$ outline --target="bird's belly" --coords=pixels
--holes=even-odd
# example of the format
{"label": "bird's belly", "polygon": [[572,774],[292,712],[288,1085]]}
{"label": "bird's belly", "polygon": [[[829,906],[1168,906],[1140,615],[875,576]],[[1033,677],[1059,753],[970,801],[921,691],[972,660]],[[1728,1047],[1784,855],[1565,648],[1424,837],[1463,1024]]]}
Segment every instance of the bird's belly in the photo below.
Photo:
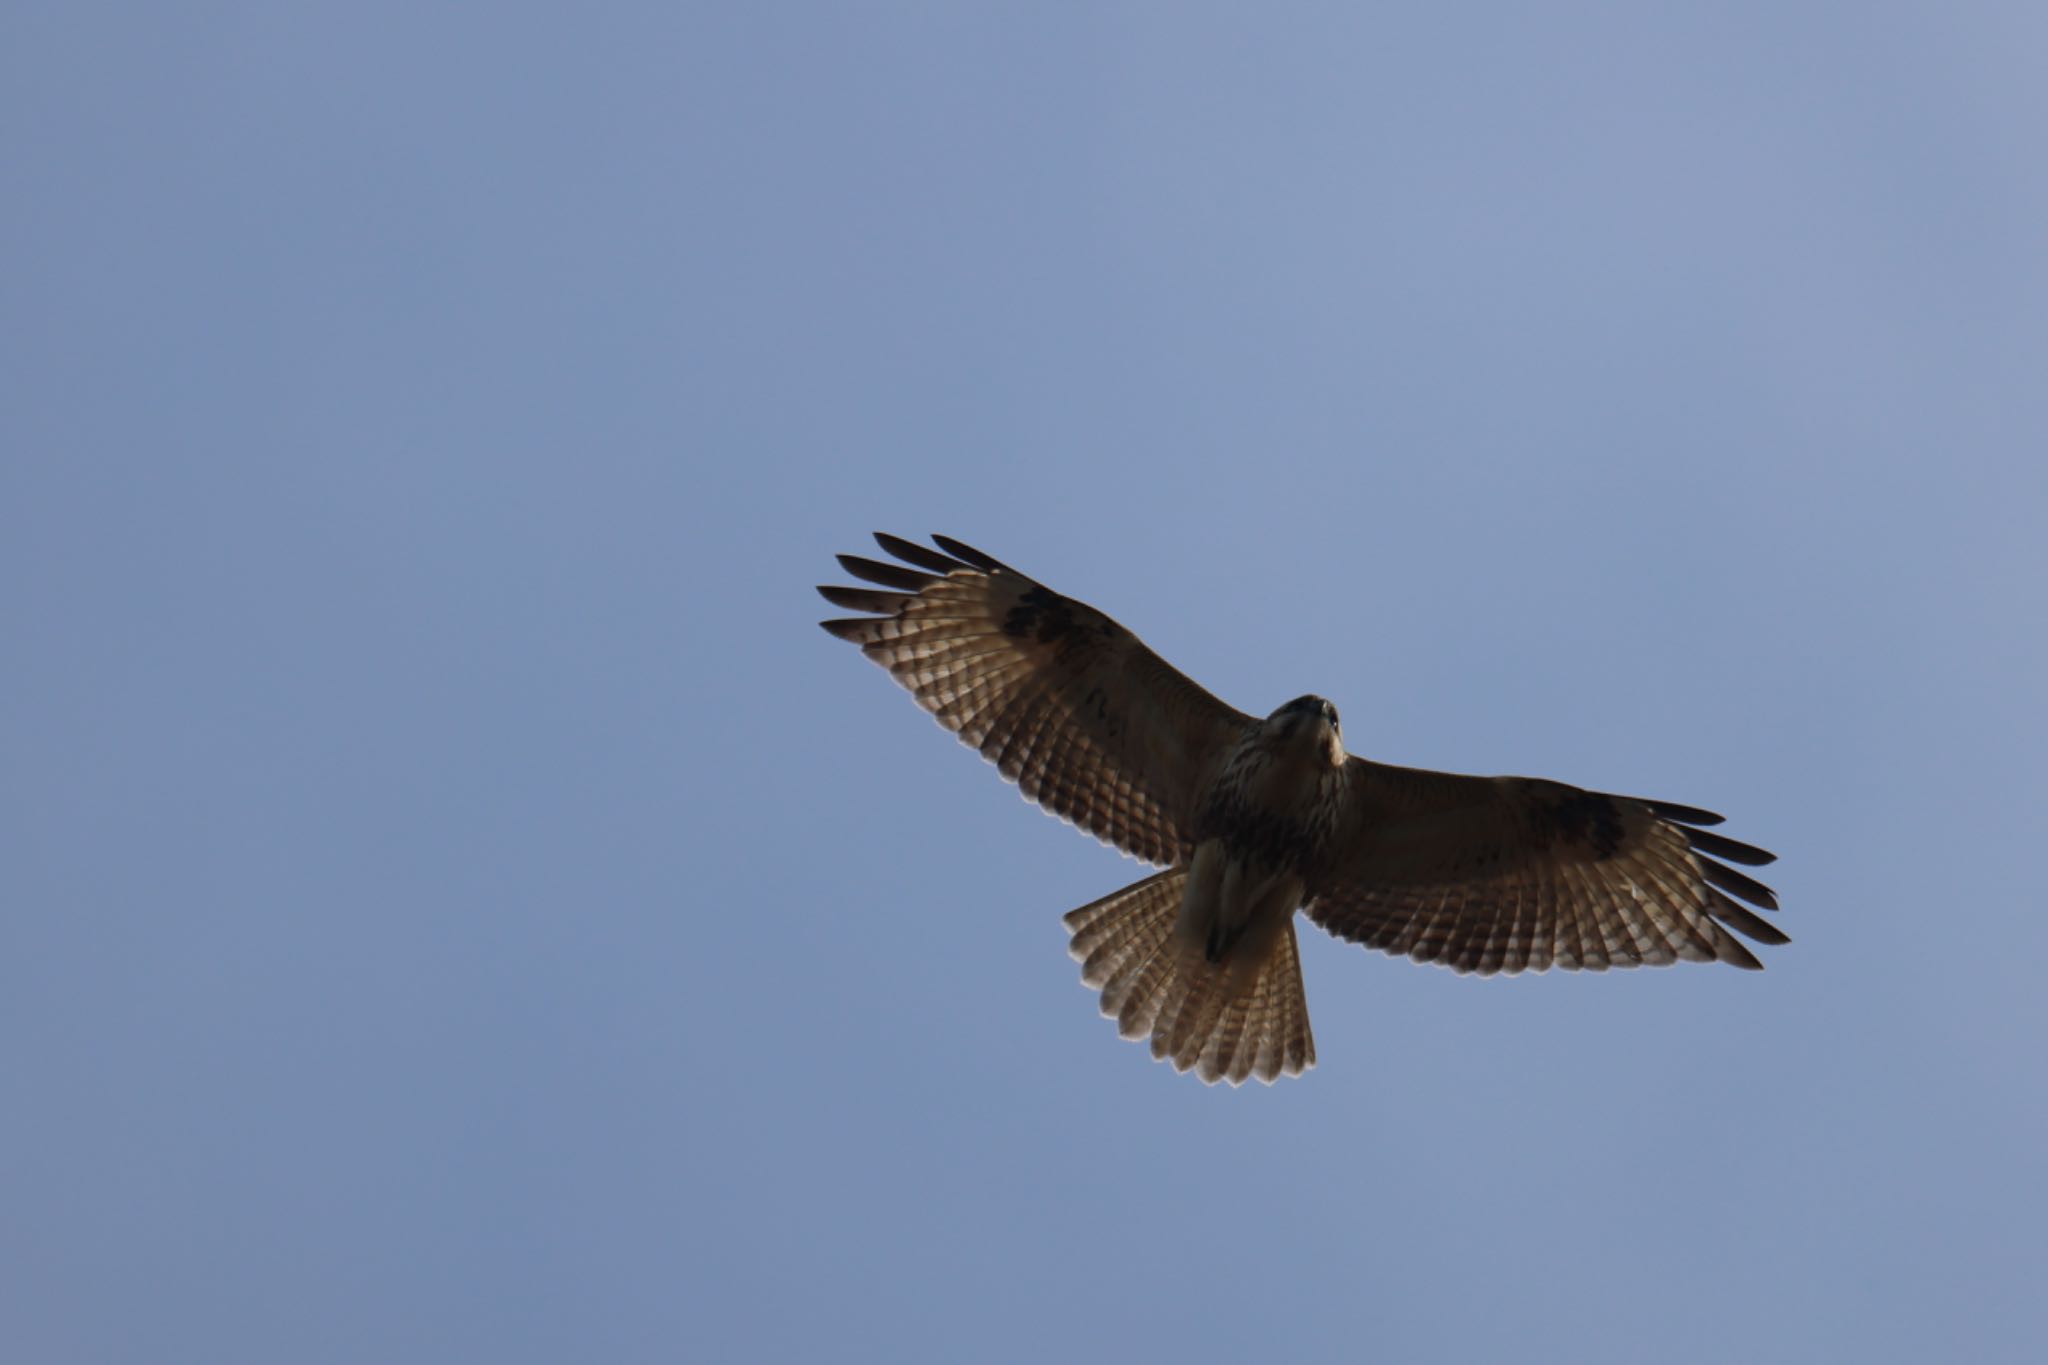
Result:
{"label": "bird's belly", "polygon": [[1304,896],[1305,883],[1293,868],[1274,866],[1261,858],[1248,857],[1218,838],[1198,844],[1190,865],[1175,933],[1184,946],[1212,963],[1243,963],[1249,971],[1260,965]]}

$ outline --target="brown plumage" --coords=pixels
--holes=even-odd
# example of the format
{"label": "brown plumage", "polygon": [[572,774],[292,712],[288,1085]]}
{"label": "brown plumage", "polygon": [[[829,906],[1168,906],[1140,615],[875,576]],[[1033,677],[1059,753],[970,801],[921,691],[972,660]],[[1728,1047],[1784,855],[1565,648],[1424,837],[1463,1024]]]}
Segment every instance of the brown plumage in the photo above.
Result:
{"label": "brown plumage", "polygon": [[819,587],[830,602],[867,615],[821,623],[890,671],[939,722],[989,759],[1033,801],[1127,853],[1167,869],[1067,915],[1071,951],[1125,1037],[1151,1039],[1153,1055],[1212,1081],[1274,1080],[1315,1063],[1292,918],[1297,908],[1337,937],[1478,974],[1708,961],[1762,966],[1733,933],[1773,946],[1789,939],[1741,902],[1775,911],[1772,891],[1726,864],[1765,865],[1774,855],[1700,828],[1722,818],[1688,806],[1598,793],[1540,779],[1471,777],[1384,765],[1344,754],[1335,707],[1315,696],[1296,698],[1262,721],[1228,706],[1173,669],[1118,623],[955,540],[934,536],[937,550],[891,536],[875,538],[899,563],[840,555],[841,566],[874,587]]}

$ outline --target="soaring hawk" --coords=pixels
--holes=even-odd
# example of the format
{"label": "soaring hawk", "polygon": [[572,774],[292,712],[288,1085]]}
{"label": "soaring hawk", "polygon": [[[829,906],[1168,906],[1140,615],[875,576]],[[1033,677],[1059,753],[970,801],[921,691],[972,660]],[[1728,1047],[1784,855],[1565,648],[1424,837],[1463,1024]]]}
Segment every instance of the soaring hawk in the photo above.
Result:
{"label": "soaring hawk", "polygon": [[1296,909],[1339,938],[1476,974],[1717,961],[1755,970],[1762,964],[1729,930],[1766,945],[1790,940],[1741,902],[1775,911],[1773,891],[1725,864],[1766,865],[1774,855],[1703,829],[1723,817],[1691,806],[1593,792],[1539,778],[1462,776],[1386,765],[1345,754],[1336,707],[1313,694],[1289,701],[1262,721],[1231,708],[1170,666],[1114,620],[949,537],[934,536],[938,550],[878,533],[895,564],[843,554],[838,563],[876,588],[820,586],[830,603],[866,615],[820,623],[889,671],[923,706],[1043,808],[1162,871],[1064,916],[1083,977],[1126,1039],[1150,1037],[1152,1054],[1209,1082],[1299,1074],[1315,1062],[1293,924]]}

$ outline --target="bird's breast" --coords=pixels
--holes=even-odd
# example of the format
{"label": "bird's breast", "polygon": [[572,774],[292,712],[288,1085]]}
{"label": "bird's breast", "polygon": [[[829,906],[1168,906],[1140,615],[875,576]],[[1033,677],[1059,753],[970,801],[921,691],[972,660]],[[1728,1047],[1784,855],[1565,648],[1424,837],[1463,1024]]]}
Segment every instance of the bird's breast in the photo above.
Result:
{"label": "bird's breast", "polygon": [[1197,825],[1197,840],[1219,839],[1230,851],[1274,867],[1301,866],[1314,858],[1333,832],[1342,792],[1341,772],[1314,754],[1295,754],[1252,740],[1241,746],[1226,763],[1203,806]]}

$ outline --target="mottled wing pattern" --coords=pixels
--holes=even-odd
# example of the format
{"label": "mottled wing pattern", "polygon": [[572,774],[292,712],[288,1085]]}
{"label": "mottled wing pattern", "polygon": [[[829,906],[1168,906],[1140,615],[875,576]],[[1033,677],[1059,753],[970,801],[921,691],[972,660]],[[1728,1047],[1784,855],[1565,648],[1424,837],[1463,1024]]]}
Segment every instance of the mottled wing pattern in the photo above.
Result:
{"label": "mottled wing pattern", "polygon": [[992,762],[1030,798],[1048,810],[1144,861],[1167,866],[1188,854],[1194,801],[1226,750],[1253,722],[1176,671],[1118,623],[953,539],[934,536],[939,551],[885,534],[875,538],[901,564],[840,555],[844,569],[878,588],[821,586],[818,591],[837,606],[869,615],[820,623],[889,671],[939,722]]}
{"label": "mottled wing pattern", "polygon": [[1697,827],[1721,822],[1712,812],[1661,802],[1601,794],[1539,779],[1470,777],[1389,766],[1351,758],[1343,826],[1327,863],[1312,879],[1308,915],[1339,938],[1481,975],[1561,967],[1593,970],[1679,961],[1720,961],[1747,968],[1762,966],[1730,929],[1762,944],[1785,944],[1787,936],[1739,902],[1776,910],[1771,890],[1718,860],[1761,866],[1774,855]]}

